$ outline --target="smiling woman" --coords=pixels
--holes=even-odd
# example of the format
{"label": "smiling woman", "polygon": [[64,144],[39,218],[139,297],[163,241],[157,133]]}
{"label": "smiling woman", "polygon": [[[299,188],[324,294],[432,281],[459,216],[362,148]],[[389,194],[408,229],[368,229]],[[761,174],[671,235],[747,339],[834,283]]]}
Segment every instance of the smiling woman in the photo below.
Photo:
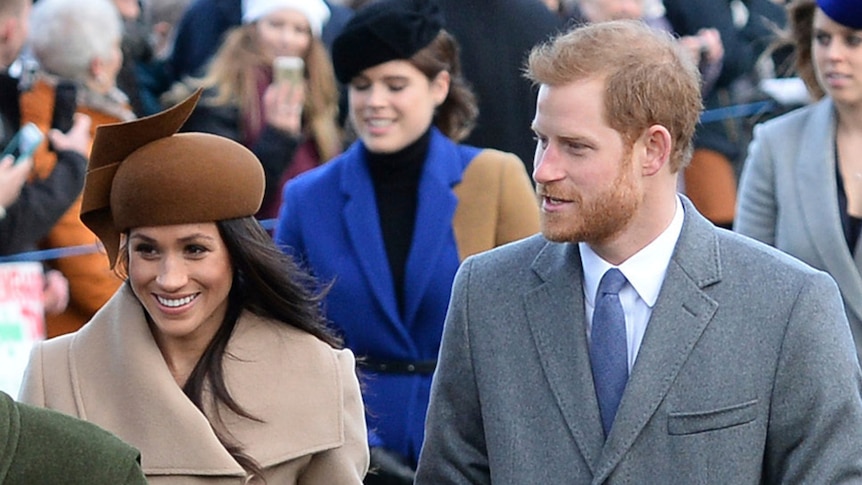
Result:
{"label": "smiling woman", "polygon": [[138,121],[102,127],[95,136],[82,203],[81,219],[102,241],[110,263],[127,281],[104,307],[82,330],[35,346],[21,392],[22,400],[92,421],[140,449],[143,469],[151,483],[270,483],[361,483],[369,462],[362,402],[352,352],[340,349],[340,343],[325,326],[315,282],[278,249],[253,216],[260,206],[265,181],[259,161],[247,148],[224,137],[200,133],[175,134],[200,97],[200,92],[172,109]]}
{"label": "smiling woman", "polygon": [[[266,178],[265,197],[257,216],[262,219],[275,217],[280,201],[281,187],[294,176],[324,163],[340,153],[343,147],[342,133],[338,123],[338,91],[329,54],[321,39],[322,29],[330,17],[330,9],[323,0],[242,0],[242,24],[227,32],[219,49],[199,79],[190,79],[178,84],[174,93],[185,94],[191,86],[205,88],[203,98],[181,130],[213,133],[228,137],[248,147],[260,159]],[[298,72],[289,82],[282,81],[275,66],[284,57],[296,58],[302,62]]]}
{"label": "smiling woman", "polygon": [[215,223],[204,223],[134,228],[129,231],[129,282],[133,291],[145,308],[157,344],[163,351],[172,374],[180,387],[186,383],[199,358],[220,327],[226,315],[233,274],[229,254]]}
{"label": "smiling woman", "polygon": [[478,112],[475,98],[462,75],[456,39],[444,29],[442,13],[435,3],[425,0],[380,0],[360,9],[335,40],[332,52],[336,77],[349,87],[349,116],[359,140],[333,161],[297,177],[286,185],[275,234],[276,242],[326,282],[333,281],[326,299],[327,315],[353,351],[360,355],[369,378],[365,386],[373,470],[366,483],[410,484],[423,439],[424,418],[452,282],[459,263],[468,256],[523,238],[538,231],[538,208],[524,165],[516,155],[459,144],[472,130]]}

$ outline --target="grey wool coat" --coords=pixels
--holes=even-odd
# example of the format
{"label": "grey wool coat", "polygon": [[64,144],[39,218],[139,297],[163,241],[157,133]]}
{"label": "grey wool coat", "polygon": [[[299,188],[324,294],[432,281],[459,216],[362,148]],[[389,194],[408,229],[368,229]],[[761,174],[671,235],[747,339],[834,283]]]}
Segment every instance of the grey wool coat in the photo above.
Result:
{"label": "grey wool coat", "polygon": [[775,247],[831,275],[840,289],[856,345],[857,354],[862,356],[862,244],[852,254],[844,237],[838,200],[835,145],[836,119],[832,99],[826,98],[816,103],[756,126],[740,182],[734,230]]}
{"label": "grey wool coat", "polygon": [[467,259],[457,275],[433,388],[416,483],[420,485],[560,483],[585,484],[657,484],[860,483],[862,479],[862,384],[849,329],[834,280],[768,246],[711,225],[686,199],[684,224],[610,434],[604,439],[591,372],[586,338],[581,259],[576,244],[551,243],[539,235]]}

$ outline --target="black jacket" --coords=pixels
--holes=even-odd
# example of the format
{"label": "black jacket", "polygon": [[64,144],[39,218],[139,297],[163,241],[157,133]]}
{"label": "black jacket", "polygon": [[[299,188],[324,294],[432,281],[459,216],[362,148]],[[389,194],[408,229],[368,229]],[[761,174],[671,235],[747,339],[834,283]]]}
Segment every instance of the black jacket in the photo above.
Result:
{"label": "black jacket", "polygon": [[[7,255],[33,249],[40,239],[44,237],[81,194],[83,187],[87,162],[84,156],[75,152],[63,151],[58,153],[57,163],[54,169],[47,178],[33,181],[25,184],[18,199],[6,209],[6,217],[0,220],[0,255]],[[17,80],[4,73],[0,77],[0,99],[0,125],[4,147],[19,128]]]}

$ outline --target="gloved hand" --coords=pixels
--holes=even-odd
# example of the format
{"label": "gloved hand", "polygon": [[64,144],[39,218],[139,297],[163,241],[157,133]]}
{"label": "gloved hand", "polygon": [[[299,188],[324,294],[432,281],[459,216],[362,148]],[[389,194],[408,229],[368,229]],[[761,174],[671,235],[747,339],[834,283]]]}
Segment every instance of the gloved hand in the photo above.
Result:
{"label": "gloved hand", "polygon": [[364,485],[412,485],[414,480],[415,472],[406,462],[404,458],[393,452],[380,447],[372,447],[370,450],[370,466],[369,471],[364,480]]}

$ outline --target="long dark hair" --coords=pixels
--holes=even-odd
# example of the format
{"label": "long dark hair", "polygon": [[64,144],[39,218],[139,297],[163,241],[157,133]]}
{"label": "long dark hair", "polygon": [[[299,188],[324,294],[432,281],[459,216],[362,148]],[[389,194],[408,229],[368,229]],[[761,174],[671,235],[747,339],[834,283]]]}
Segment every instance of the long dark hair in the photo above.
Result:
{"label": "long dark hair", "polygon": [[[207,387],[211,388],[214,413],[212,427],[218,439],[237,462],[252,475],[263,478],[261,465],[244,452],[244,447],[233,438],[223,425],[217,404],[221,403],[238,415],[254,421],[261,421],[243,409],[232,397],[225,383],[222,364],[231,335],[242,312],[246,311],[305,331],[334,348],[342,348],[342,342],[329,328],[320,309],[327,288],[318,285],[312,276],[297,266],[291,257],[280,251],[269,235],[254,217],[217,221],[216,225],[228,251],[234,271],[232,286],[228,296],[228,305],[224,320],[192,371],[182,390],[195,405],[204,413],[203,390]],[[128,251],[121,251],[122,262],[120,266],[128,267]]]}

